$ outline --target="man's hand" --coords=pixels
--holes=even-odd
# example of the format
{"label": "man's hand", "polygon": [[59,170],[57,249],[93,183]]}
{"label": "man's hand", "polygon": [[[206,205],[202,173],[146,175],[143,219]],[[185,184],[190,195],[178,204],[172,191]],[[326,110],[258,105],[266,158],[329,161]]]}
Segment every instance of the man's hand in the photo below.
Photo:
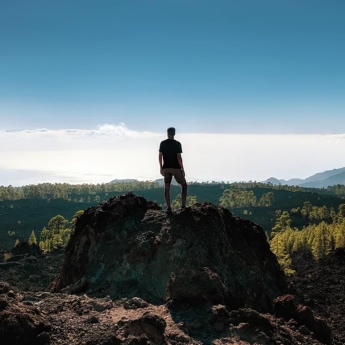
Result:
{"label": "man's hand", "polygon": [[185,173],[184,169],[181,169],[182,174],[185,178]]}
{"label": "man's hand", "polygon": [[164,169],[162,167],[160,170],[160,173],[163,177],[164,175]]}

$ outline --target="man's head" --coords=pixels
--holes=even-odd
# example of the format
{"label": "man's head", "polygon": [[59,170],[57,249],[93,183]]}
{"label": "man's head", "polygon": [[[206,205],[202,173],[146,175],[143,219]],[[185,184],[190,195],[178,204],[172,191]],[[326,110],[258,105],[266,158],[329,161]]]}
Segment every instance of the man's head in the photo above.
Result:
{"label": "man's head", "polygon": [[167,129],[168,138],[169,137],[174,137],[175,135],[175,128],[173,127],[171,127]]}

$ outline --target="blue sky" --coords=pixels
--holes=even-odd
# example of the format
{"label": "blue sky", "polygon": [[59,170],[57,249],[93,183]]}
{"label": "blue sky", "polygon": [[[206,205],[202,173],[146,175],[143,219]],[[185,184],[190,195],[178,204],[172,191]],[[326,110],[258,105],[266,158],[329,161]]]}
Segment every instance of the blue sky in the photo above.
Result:
{"label": "blue sky", "polygon": [[[164,135],[167,127],[173,125],[184,135],[191,133],[242,135],[334,135],[344,133],[345,121],[345,2],[317,0],[262,0],[220,1],[190,0],[67,0],[0,0],[0,132],[41,129],[56,130],[77,129],[95,131],[106,123],[117,127],[123,122],[129,131],[160,133]],[[319,169],[340,167],[320,164],[312,168]]]}
{"label": "blue sky", "polygon": [[2,52],[0,56],[0,112],[2,129],[9,129],[41,127],[54,128],[79,127],[90,128],[103,123],[123,123],[137,130],[160,130],[172,121],[184,132],[259,132],[338,133],[344,125],[345,93],[345,2],[309,0],[299,1],[245,1],[211,1],[195,0],[145,1],[134,0],[66,1],[27,0],[9,1],[0,0],[0,44]]}

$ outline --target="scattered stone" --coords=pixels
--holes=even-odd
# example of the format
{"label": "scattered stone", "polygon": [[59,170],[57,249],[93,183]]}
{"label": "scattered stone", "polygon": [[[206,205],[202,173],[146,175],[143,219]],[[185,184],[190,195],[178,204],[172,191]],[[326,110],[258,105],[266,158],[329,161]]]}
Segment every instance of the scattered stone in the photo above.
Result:
{"label": "scattered stone", "polygon": [[138,297],[134,297],[128,300],[124,303],[124,308],[127,309],[132,309],[145,308],[150,304],[148,303],[142,299]]}

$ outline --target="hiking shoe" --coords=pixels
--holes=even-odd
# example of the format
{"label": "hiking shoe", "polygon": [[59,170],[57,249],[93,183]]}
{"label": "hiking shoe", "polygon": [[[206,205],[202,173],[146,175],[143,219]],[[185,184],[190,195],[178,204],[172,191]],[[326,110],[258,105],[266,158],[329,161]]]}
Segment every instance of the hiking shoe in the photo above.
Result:
{"label": "hiking shoe", "polygon": [[167,212],[166,210],[167,214],[172,214],[172,209],[171,208],[167,208]]}

